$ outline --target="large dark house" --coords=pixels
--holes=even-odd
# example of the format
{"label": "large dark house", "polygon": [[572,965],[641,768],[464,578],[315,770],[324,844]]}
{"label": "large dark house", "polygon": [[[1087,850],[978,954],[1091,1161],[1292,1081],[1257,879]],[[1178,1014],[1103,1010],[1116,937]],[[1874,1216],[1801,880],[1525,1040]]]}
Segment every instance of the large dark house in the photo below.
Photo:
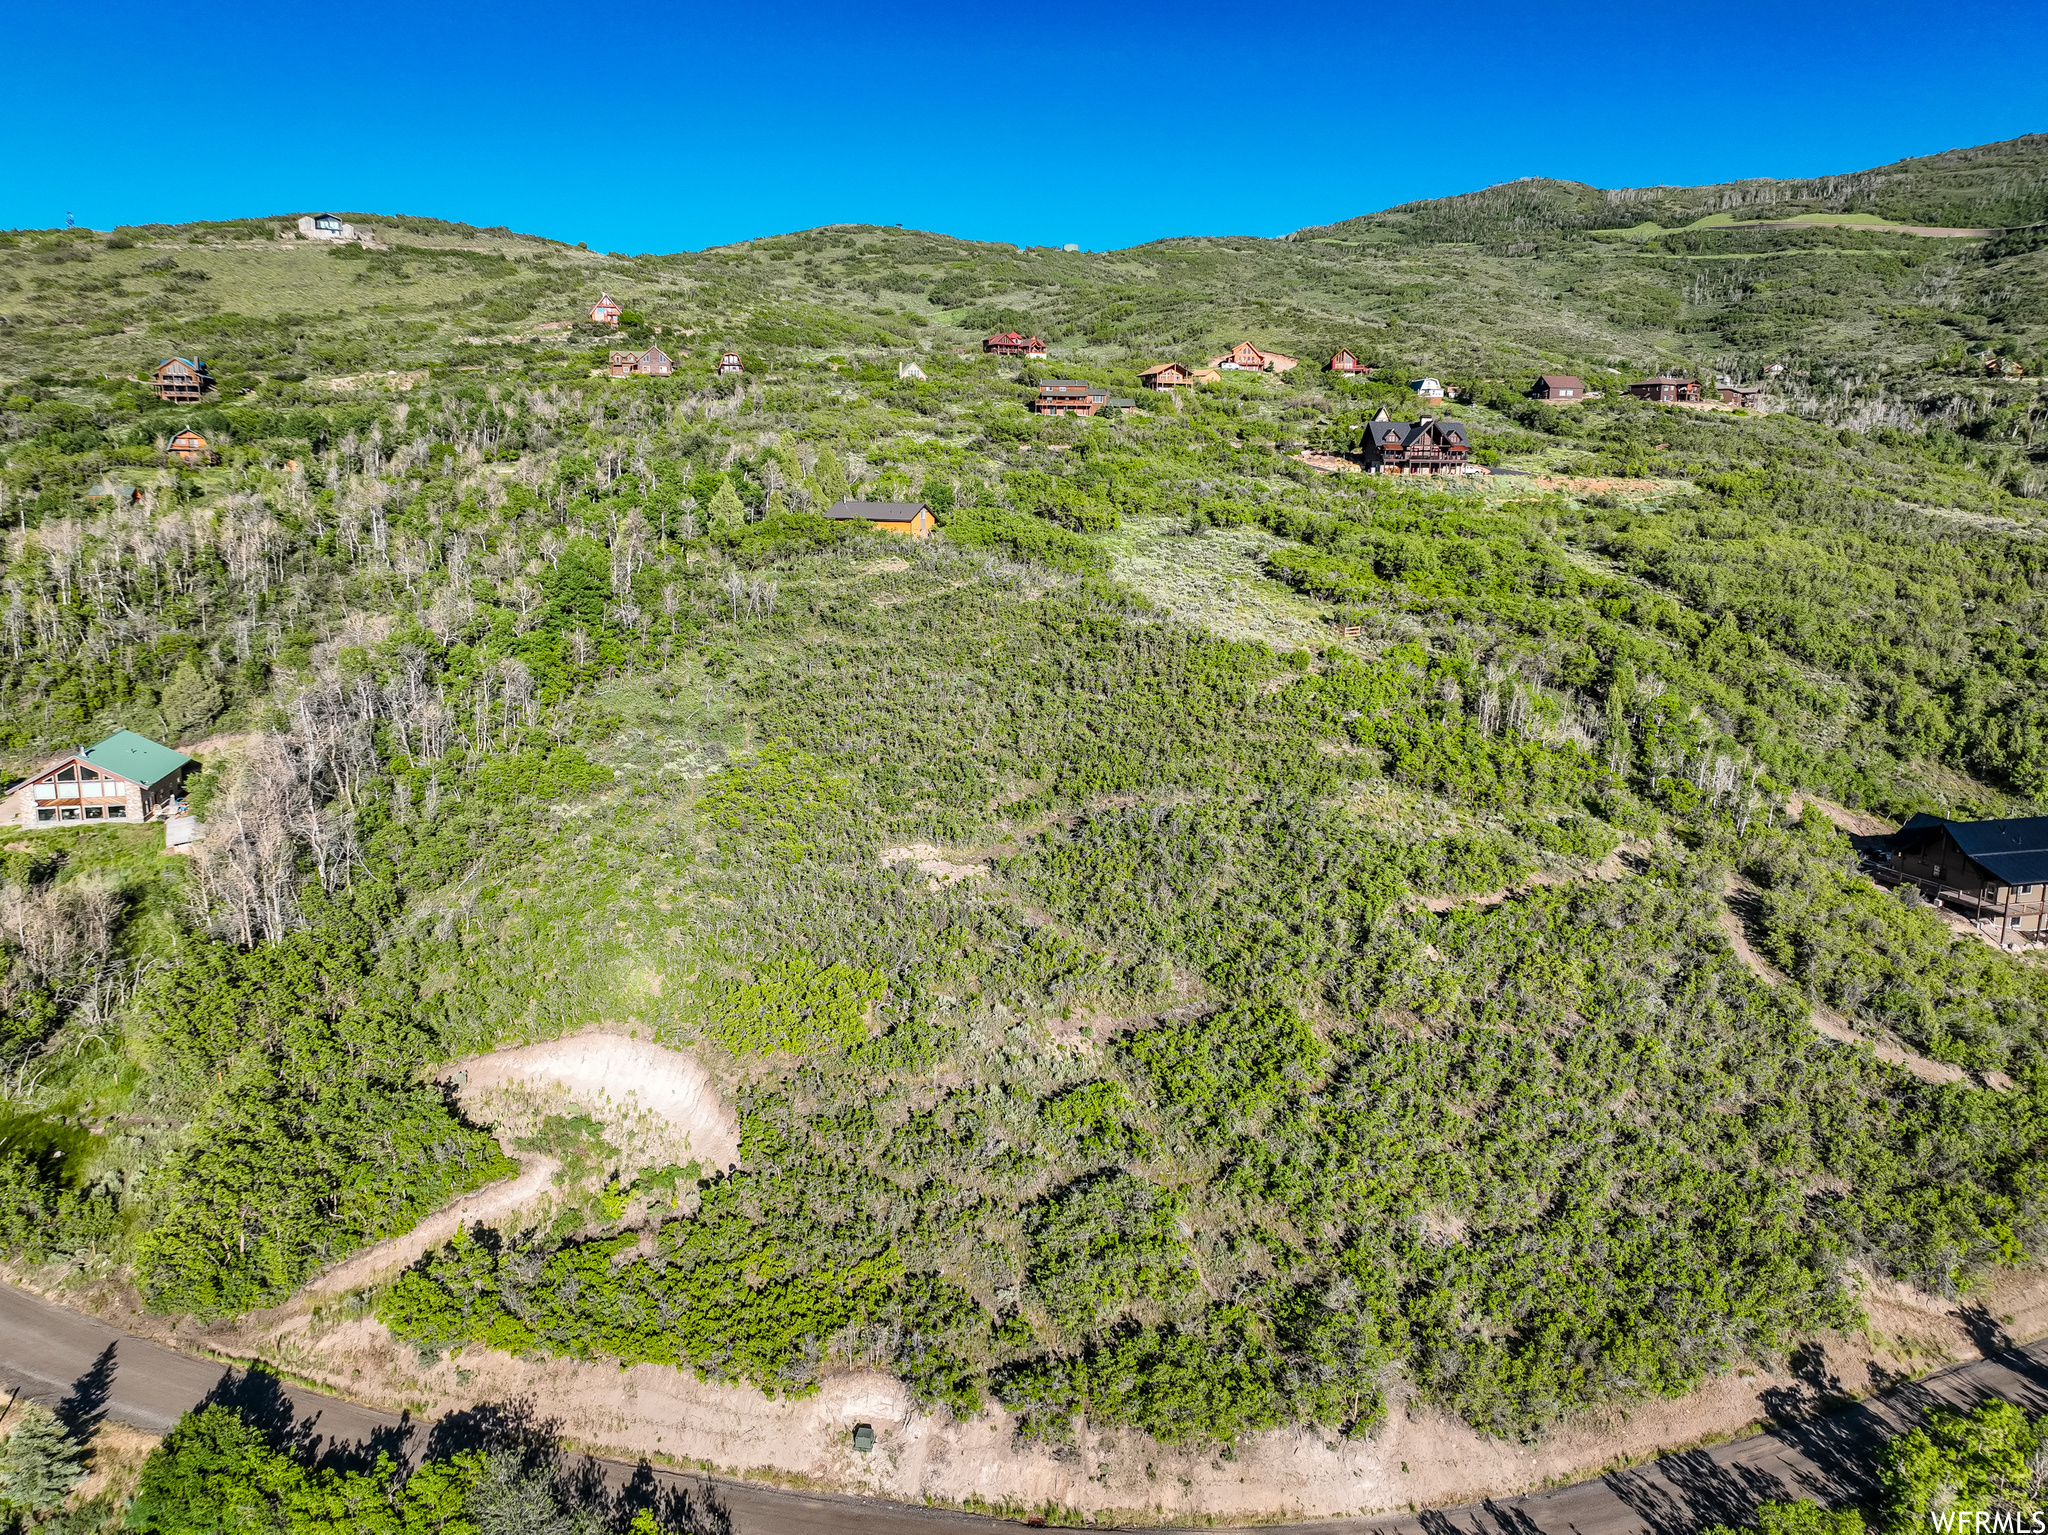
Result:
{"label": "large dark house", "polygon": [[1391,474],[1460,473],[1470,459],[1470,430],[1464,423],[1425,417],[1413,422],[1391,420],[1383,407],[1365,427],[1358,453],[1367,472]]}
{"label": "large dark house", "polygon": [[1919,813],[1873,851],[1879,860],[1871,872],[1890,883],[1912,883],[1933,899],[1973,919],[1981,930],[2001,943],[2048,938],[2048,817],[1959,822]]}
{"label": "large dark house", "polygon": [[1045,381],[1039,388],[1039,395],[1030,407],[1038,414],[1094,416],[1109,403],[1108,391],[1083,381],[1067,379]]}
{"label": "large dark house", "polygon": [[1701,399],[1701,387],[1697,381],[1668,376],[1659,376],[1629,385],[1626,392],[1638,398],[1665,403],[1699,403]]}

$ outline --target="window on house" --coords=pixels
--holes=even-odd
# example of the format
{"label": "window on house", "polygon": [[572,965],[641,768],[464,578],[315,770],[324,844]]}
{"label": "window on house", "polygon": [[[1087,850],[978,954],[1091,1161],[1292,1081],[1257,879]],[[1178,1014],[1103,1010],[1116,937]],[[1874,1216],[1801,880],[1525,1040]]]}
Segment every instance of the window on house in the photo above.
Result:
{"label": "window on house", "polygon": [[68,766],[56,773],[56,782],[75,782],[75,770]]}
{"label": "window on house", "polygon": [[80,768],[79,772],[81,781],[96,782],[100,776],[95,770],[88,768]]}
{"label": "window on house", "polygon": [[84,818],[88,820],[101,819],[103,815],[102,807],[92,806],[84,809]]}
{"label": "window on house", "polygon": [[60,815],[60,819],[66,821],[76,821],[79,817],[79,811],[75,808],[66,807],[61,810]]}
{"label": "window on house", "polygon": [[39,822],[47,822],[55,819],[56,813],[54,809],[39,807],[37,811],[37,818]]}

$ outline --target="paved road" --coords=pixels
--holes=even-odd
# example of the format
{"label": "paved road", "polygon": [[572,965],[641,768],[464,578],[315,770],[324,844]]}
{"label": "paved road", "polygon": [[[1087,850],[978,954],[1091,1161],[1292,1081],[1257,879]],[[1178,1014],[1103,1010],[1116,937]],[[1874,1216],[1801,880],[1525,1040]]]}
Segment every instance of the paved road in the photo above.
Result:
{"label": "paved road", "polygon": [[[1938,1403],[1964,1407],[1997,1395],[2037,1413],[2048,1411],[2048,1339],[1948,1370],[1838,1413],[1706,1450],[1678,1454],[1582,1483],[1519,1497],[1406,1516],[1278,1527],[1302,1535],[1681,1535],[1714,1523],[1742,1524],[1758,1501],[1806,1496],[1837,1505],[1868,1494],[1870,1454],[1880,1442]],[[530,1421],[517,1409],[482,1408],[428,1425],[186,1356],[0,1284],[0,1381],[25,1395],[85,1415],[99,1413],[153,1432],[164,1432],[187,1409],[209,1399],[235,1402],[326,1461],[361,1464],[383,1450],[410,1456],[517,1438]],[[1001,1520],[848,1496],[802,1493],[593,1459],[574,1468],[587,1493],[659,1509],[667,1519],[712,1535],[999,1535]]]}

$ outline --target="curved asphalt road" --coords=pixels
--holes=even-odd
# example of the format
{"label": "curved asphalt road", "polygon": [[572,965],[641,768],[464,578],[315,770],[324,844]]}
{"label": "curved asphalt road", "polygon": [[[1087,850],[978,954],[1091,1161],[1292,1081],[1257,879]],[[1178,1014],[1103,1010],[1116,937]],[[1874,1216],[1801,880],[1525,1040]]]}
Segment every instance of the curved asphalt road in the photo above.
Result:
{"label": "curved asphalt road", "polygon": [[[1712,1523],[1741,1524],[1762,1500],[1811,1496],[1831,1505],[1855,1501],[1870,1492],[1869,1457],[1878,1444],[1936,1404],[1967,1406],[1996,1395],[2038,1413],[2048,1410],[2048,1339],[1949,1369],[1837,1413],[1709,1449],[1680,1453],[1568,1487],[1421,1514],[1276,1527],[1306,1535],[1683,1535]],[[0,1284],[0,1383],[79,1417],[105,1416],[160,1434],[202,1400],[232,1400],[327,1461],[359,1464],[386,1449],[396,1455],[439,1454],[540,1430],[528,1410],[485,1407],[428,1425],[177,1353],[14,1288]],[[614,1461],[586,1460],[571,1469],[585,1496],[657,1508],[666,1519],[708,1535],[998,1535],[1005,1522],[952,1511],[842,1495],[804,1493]]]}

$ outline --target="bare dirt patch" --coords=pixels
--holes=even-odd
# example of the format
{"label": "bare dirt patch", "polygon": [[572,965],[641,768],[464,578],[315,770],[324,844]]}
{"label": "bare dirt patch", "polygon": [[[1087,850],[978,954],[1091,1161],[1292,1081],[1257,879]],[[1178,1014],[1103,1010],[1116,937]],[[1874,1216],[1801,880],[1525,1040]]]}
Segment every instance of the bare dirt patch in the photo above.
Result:
{"label": "bare dirt patch", "polygon": [[[960,862],[946,850],[930,844],[911,844],[882,850],[878,860],[885,868],[908,862],[929,876],[927,888],[935,889],[959,880],[986,876],[992,871],[986,861]],[[970,855],[956,855],[962,859]]]}
{"label": "bare dirt patch", "polygon": [[546,1195],[561,1165],[547,1156],[522,1157],[520,1174],[475,1191],[422,1221],[409,1232],[368,1249],[327,1270],[302,1290],[308,1300],[341,1295],[389,1280],[431,1250],[452,1238],[458,1230],[478,1223],[491,1224],[512,1215]]}
{"label": "bare dirt patch", "polygon": [[586,1113],[604,1125],[607,1138],[632,1165],[656,1166],[693,1160],[714,1169],[737,1162],[739,1133],[736,1116],[720,1098],[703,1068],[686,1053],[616,1033],[595,1031],[471,1058],[443,1070],[470,1115],[512,1137],[533,1134],[547,1116]]}
{"label": "bare dirt patch", "polygon": [[1804,796],[1794,795],[1787,799],[1787,812],[1794,820],[1802,815],[1805,805],[1810,804],[1821,810],[1836,827],[1853,835],[1874,836],[1888,835],[1898,829],[1892,823],[1865,812],[1853,810],[1817,796],[1809,795]]}

